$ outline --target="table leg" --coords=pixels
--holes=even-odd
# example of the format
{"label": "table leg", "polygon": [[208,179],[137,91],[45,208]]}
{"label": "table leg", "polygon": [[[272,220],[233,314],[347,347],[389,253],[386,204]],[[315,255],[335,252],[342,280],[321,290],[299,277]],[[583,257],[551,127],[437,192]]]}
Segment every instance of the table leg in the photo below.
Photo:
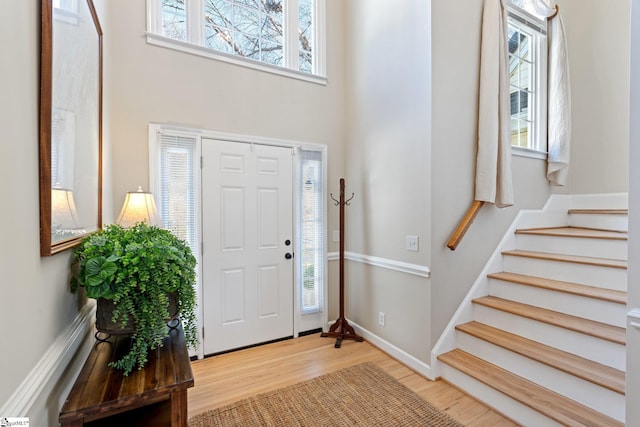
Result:
{"label": "table leg", "polygon": [[171,427],[187,427],[187,390],[185,389],[183,390],[179,390],[171,392]]}

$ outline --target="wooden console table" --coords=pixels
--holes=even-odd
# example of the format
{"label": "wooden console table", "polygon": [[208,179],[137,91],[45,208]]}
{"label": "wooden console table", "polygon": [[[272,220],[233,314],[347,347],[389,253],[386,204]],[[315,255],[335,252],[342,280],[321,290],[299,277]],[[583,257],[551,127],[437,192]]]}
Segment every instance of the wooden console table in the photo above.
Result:
{"label": "wooden console table", "polygon": [[108,367],[109,362],[117,360],[129,350],[130,338],[121,336],[112,336],[107,342],[96,342],[84,366],[72,388],[61,410],[59,420],[62,427],[97,426],[148,426],[187,427],[187,389],[194,386],[193,375],[182,328],[171,329],[163,347],[149,354],[149,360],[142,370],[135,370],[125,377],[121,371]]}

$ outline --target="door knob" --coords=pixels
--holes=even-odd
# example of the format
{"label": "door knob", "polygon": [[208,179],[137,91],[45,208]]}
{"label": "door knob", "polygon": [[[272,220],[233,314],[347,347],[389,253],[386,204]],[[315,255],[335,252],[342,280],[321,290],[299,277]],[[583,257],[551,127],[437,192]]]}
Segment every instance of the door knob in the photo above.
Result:
{"label": "door knob", "polygon": [[286,259],[290,259],[293,258],[293,254],[289,253],[286,253],[285,256]]}

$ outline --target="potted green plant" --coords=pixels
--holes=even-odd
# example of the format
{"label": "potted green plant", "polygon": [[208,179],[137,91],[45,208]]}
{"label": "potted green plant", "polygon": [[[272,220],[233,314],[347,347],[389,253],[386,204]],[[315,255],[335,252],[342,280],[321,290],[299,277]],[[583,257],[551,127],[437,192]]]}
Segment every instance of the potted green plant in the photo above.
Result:
{"label": "potted green plant", "polygon": [[[130,352],[119,360],[112,363],[113,367],[124,370],[126,376],[137,366],[140,370],[147,361],[148,352],[161,346],[168,333],[167,321],[177,315],[182,322],[187,345],[194,348],[197,343],[195,308],[196,304],[195,283],[195,272],[196,260],[186,242],[176,237],[169,231],[141,222],[130,228],[124,228],[116,224],[110,225],[84,238],[74,252],[75,264],[70,285],[74,291],[79,287],[85,287],[87,297],[98,299],[98,312],[102,306],[112,306],[111,321],[125,329],[130,328],[132,343]],[[175,309],[169,309],[172,301]]]}

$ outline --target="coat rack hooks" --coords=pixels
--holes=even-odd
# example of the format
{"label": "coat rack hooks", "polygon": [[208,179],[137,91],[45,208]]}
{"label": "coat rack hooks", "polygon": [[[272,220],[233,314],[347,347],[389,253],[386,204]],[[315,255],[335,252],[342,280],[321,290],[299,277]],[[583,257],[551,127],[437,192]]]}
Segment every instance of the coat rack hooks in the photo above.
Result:
{"label": "coat rack hooks", "polygon": [[[355,197],[355,193],[352,193],[351,197],[348,199],[344,201],[344,203],[346,206],[350,206],[350,201]],[[330,193],[330,198],[335,202],[335,206],[339,206],[341,203],[342,202],[336,199],[335,199],[332,193]]]}

